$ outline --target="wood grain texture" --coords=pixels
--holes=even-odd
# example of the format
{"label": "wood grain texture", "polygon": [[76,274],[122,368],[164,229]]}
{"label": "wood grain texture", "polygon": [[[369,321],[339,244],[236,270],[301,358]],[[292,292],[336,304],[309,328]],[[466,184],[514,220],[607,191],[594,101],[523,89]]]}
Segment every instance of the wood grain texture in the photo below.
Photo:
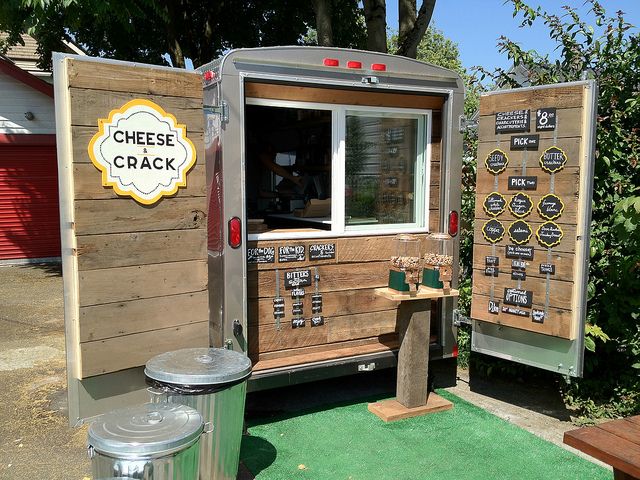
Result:
{"label": "wood grain texture", "polygon": [[[582,134],[583,121],[582,108],[568,108],[557,111],[558,119],[558,129],[557,138],[574,137],[580,137]],[[479,117],[479,122],[478,133],[480,141],[484,143],[496,137],[495,130],[495,117],[491,115]],[[539,134],[541,140],[546,139],[550,139],[554,137],[554,131],[547,131],[535,132],[535,110],[530,117],[530,131],[525,133],[532,134]],[[501,143],[508,149],[511,134],[500,134],[499,137],[505,142]]]}
{"label": "wood grain texture", "polygon": [[203,260],[179,262],[83,271],[79,273],[80,290],[79,295],[79,306],[85,306],[145,298],[159,297],[169,295],[202,291],[207,289],[207,263]]}
{"label": "wood grain texture", "polygon": [[208,321],[208,296],[206,290],[201,292],[181,294],[173,296],[167,296],[90,306],[80,308],[80,342],[86,342],[150,331],[199,322]]}
{"label": "wood grain texture", "polygon": [[290,319],[282,320],[280,332],[275,325],[248,325],[249,352],[258,352],[258,356],[266,352],[351,340],[393,333],[396,329],[396,309],[385,311],[328,318],[325,318],[325,324],[318,327],[310,327],[308,318],[306,327],[293,329]]}
{"label": "wood grain texture", "polygon": [[559,109],[574,108],[582,107],[583,103],[584,86],[580,85],[577,86],[566,86],[555,88],[548,88],[532,90],[508,92],[497,94],[481,95],[480,116],[492,115],[498,112],[525,109],[531,109],[534,118],[536,109],[554,106]]}
{"label": "wood grain texture", "polygon": [[424,109],[441,109],[443,105],[443,97],[427,95],[419,95],[414,92],[406,94],[349,90],[330,88],[302,87],[287,85],[281,85],[250,82],[245,82],[245,97],[250,98],[270,99],[337,104],[390,107]]}
{"label": "wood grain texture", "polygon": [[[498,175],[498,179],[497,190],[496,189],[494,175],[486,174],[482,174],[477,176],[476,190],[477,194],[487,194],[491,192],[496,191],[506,194],[514,194],[518,190],[508,190],[508,176],[522,176],[522,169],[519,167],[508,167],[505,171]],[[579,167],[568,167],[559,174],[554,174],[554,193],[558,195],[562,198],[572,198],[579,193]],[[536,176],[539,185],[537,190],[533,191],[526,191],[527,194],[543,194],[549,192],[550,179],[550,175],[539,167],[533,168],[527,167],[526,172],[526,176]]]}
{"label": "wood grain texture", "polygon": [[[540,158],[544,151],[552,146],[556,146],[565,152],[567,159],[565,168],[580,166],[581,156],[581,137],[561,138],[554,144],[553,139],[540,139],[540,148],[536,151],[509,151],[510,141],[508,137],[498,145],[496,141],[485,141],[478,144],[477,158],[478,160],[478,176],[486,176],[493,180],[494,175],[486,170],[485,160],[489,153],[495,149],[499,149],[506,153],[509,159],[508,168],[520,169],[520,172],[516,175],[522,175],[521,168],[526,165],[527,171],[531,168],[540,168]],[[538,179],[539,183],[544,178],[550,177],[550,174],[541,170],[542,174]],[[563,171],[556,173],[556,178],[562,175]],[[499,177],[505,176],[504,171]],[[524,175],[531,175],[529,172]]]}
{"label": "wood grain texture", "polygon": [[398,356],[396,399],[401,405],[407,408],[412,408],[425,405],[428,391],[427,384],[429,353],[430,323],[431,301],[427,300],[401,301],[397,311],[397,320],[400,345]]}
{"label": "wood grain texture", "polygon": [[208,322],[199,322],[193,324],[183,325],[160,330],[156,330],[89,342],[80,343],[82,359],[82,378],[113,372],[129,368],[133,365],[143,365],[151,358],[167,351],[195,347],[208,347]]}
{"label": "wood grain texture", "polygon": [[395,399],[390,399],[368,404],[368,410],[386,422],[400,420],[453,409],[453,403],[439,396],[433,392],[431,392],[423,405],[412,408],[407,408]]}
{"label": "wood grain texture", "polygon": [[120,108],[130,100],[142,98],[152,101],[174,116],[179,124],[187,125],[187,136],[194,132],[204,132],[204,120],[201,98],[187,98],[152,95],[141,95],[136,93],[120,92],[75,88],[70,88],[70,102],[72,114],[72,125],[93,127],[97,129],[98,119],[106,119],[112,110]]}
{"label": "wood grain texture", "polygon": [[72,58],[67,60],[67,65],[70,87],[112,91],[119,91],[149,95],[164,95],[202,99],[202,80],[199,73],[186,71],[178,71],[174,69],[148,67],[141,64],[136,65],[135,69],[105,62],[88,61]]}
{"label": "wood grain texture", "polygon": [[[555,308],[549,308],[548,312],[550,318],[545,320],[543,324],[532,322],[531,317],[523,317],[501,312],[496,315],[488,313],[488,304],[490,297],[478,294],[474,294],[471,309],[471,318],[497,324],[525,330],[537,333],[559,337],[567,339],[575,339],[575,333],[572,327],[572,318],[571,311]],[[544,297],[542,303],[537,302],[534,297],[533,308],[544,310]],[[495,300],[500,300],[500,307],[503,307],[502,296],[502,292],[497,292]]]}
{"label": "wood grain texture", "polygon": [[206,197],[186,197],[184,198],[164,198],[152,207],[144,206],[128,198],[122,198],[106,200],[79,200],[74,203],[75,213],[75,229],[77,235],[135,232],[168,230],[201,229],[206,226]]}
{"label": "wood grain texture", "polygon": [[204,260],[207,256],[207,247],[206,232],[201,229],[175,230],[152,232],[136,232],[113,234],[85,235],[77,237],[78,269],[82,271],[97,269],[182,261],[187,260]]}

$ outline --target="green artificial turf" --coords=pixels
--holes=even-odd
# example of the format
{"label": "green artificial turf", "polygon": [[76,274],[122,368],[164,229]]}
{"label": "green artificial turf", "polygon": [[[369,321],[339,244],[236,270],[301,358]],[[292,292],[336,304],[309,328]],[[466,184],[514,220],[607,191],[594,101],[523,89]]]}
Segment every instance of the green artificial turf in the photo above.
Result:
{"label": "green artificial turf", "polygon": [[446,392],[437,392],[454,403],[454,410],[389,423],[385,423],[367,410],[367,402],[338,406],[267,420],[253,420],[249,425],[249,436],[243,437],[241,458],[247,468],[260,480],[321,479],[383,480],[470,479],[486,480],[497,479],[610,480],[613,476],[610,472]]}

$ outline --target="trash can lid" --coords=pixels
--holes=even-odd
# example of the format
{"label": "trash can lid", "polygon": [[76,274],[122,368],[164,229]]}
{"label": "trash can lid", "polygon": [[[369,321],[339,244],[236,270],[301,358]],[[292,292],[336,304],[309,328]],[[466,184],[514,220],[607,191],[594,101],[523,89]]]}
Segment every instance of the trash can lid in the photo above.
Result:
{"label": "trash can lid", "polygon": [[115,410],[99,417],[91,424],[88,433],[88,439],[89,447],[100,453],[119,458],[127,458],[143,456],[161,456],[185,449],[199,438],[204,428],[203,418],[194,408],[171,403],[147,403],[141,405]]}
{"label": "trash can lid", "polygon": [[147,362],[145,370],[146,376],[154,380],[161,382],[180,385],[211,385],[222,386],[226,384],[238,382],[249,377],[251,373],[251,361],[248,357],[241,353],[226,349],[214,348],[189,348],[168,352],[155,356]]}

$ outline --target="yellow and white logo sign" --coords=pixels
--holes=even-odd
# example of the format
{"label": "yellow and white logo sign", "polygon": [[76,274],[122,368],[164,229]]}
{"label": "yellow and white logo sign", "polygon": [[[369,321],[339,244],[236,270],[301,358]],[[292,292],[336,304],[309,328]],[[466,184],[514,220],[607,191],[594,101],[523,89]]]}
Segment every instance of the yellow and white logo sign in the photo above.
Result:
{"label": "yellow and white logo sign", "polygon": [[186,187],[186,174],[196,161],[196,152],[193,144],[186,136],[186,125],[178,124],[176,118],[151,101],[140,99],[136,99],[128,102],[119,109],[111,111],[107,119],[98,119],[99,130],[89,143],[88,152],[93,163],[102,173],[102,185],[113,187],[116,194],[130,196],[142,204],[149,205],[156,203],[161,197],[175,194],[179,187]]}

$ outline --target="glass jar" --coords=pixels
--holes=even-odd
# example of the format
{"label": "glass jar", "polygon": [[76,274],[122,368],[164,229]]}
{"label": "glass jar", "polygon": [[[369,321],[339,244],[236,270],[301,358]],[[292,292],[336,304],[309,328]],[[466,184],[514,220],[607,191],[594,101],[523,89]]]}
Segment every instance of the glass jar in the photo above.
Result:
{"label": "glass jar", "polygon": [[389,288],[399,291],[416,291],[420,281],[420,274],[422,270],[421,249],[421,242],[420,238],[414,235],[397,235],[394,240],[394,254],[391,258],[389,273],[389,280],[388,284]]}
{"label": "glass jar", "polygon": [[452,277],[453,257],[454,248],[453,237],[445,233],[433,233],[428,235],[425,242],[424,267],[422,274],[422,285],[432,288],[439,289],[449,289]]}

